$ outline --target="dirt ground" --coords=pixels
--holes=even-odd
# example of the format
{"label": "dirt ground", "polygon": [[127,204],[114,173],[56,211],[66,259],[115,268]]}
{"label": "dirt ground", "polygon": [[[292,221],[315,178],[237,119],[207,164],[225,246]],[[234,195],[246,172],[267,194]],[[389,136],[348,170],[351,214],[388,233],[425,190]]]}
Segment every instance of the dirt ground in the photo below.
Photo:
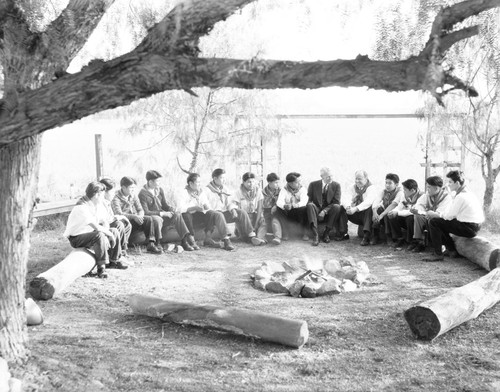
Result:
{"label": "dirt ground", "polygon": [[[403,317],[403,312],[418,302],[471,282],[487,273],[465,259],[447,260],[441,263],[425,263],[420,260],[422,256],[395,250],[382,245],[362,247],[352,234],[349,242],[322,244],[316,248],[299,240],[286,242],[279,246],[254,247],[239,242],[235,252],[204,248],[200,251],[177,254],[153,255],[134,252],[130,258],[136,264],[127,270],[110,270],[108,279],[80,278],[55,299],[37,302],[46,318],[41,326],[29,327],[31,358],[27,366],[15,370],[14,375],[23,379],[27,391],[400,391],[500,391],[500,305],[495,306],[477,318],[439,337],[432,343],[415,340]],[[257,310],[307,321],[310,335],[308,343],[299,350],[264,342],[254,338],[195,325],[175,324],[132,314],[126,298],[133,293],[149,294],[167,299]],[[265,261],[293,261],[304,257],[325,260],[348,255],[366,262],[372,274],[371,282],[358,291],[327,297],[304,299],[266,293],[252,288],[250,274]],[[33,234],[27,282],[64,258],[71,249],[59,230]]]}

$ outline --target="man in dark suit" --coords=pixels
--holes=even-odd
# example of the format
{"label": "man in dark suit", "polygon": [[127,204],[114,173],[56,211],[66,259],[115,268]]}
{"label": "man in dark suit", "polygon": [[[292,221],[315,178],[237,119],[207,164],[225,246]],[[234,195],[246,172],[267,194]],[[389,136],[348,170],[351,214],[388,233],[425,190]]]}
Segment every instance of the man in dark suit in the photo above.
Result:
{"label": "man in dark suit", "polygon": [[313,236],[313,246],[319,245],[318,221],[325,221],[326,225],[325,229],[322,235],[322,240],[326,243],[330,242],[330,232],[337,218],[340,211],[341,188],[339,184],[332,180],[332,174],[329,168],[325,167],[320,170],[321,180],[310,182],[308,189],[308,195],[307,214],[308,220]]}

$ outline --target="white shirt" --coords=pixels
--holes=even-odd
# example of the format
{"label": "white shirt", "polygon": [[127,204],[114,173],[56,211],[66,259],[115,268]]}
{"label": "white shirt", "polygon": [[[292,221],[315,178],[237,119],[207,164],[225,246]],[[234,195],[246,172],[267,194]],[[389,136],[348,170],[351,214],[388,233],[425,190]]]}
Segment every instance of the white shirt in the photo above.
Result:
{"label": "white shirt", "polygon": [[184,189],[181,199],[179,203],[180,207],[180,212],[183,213],[187,212],[188,208],[195,207],[200,207],[204,209],[203,213],[206,213],[205,208],[206,206],[210,207],[210,202],[208,198],[208,193],[213,193],[208,190],[201,190],[198,199],[197,199],[190,194],[187,189]]}
{"label": "white shirt", "polygon": [[282,188],[278,197],[276,204],[278,208],[284,209],[284,205],[287,204],[292,205],[292,208],[299,208],[307,205],[308,199],[307,191],[306,187],[302,186],[298,192],[294,194],[294,195],[287,190],[286,187]]}
{"label": "white shirt", "polygon": [[412,205],[404,196],[393,211],[397,212],[398,216],[399,216],[405,217],[413,214],[409,211],[415,207],[418,201],[422,196],[422,194]]}
{"label": "white shirt", "polygon": [[480,224],[484,222],[484,215],[482,207],[479,201],[475,195],[467,190],[464,190],[454,197],[449,205],[448,209],[443,213],[442,217],[447,220],[451,220],[456,219],[461,222],[476,223]]}
{"label": "white shirt", "polygon": [[63,235],[66,237],[73,236],[93,232],[95,229],[89,225],[92,223],[96,226],[99,224],[99,219],[98,208],[92,203],[83,203],[85,204],[76,205],[72,210],[69,215],[67,223],[66,228]]}
{"label": "white shirt", "polygon": [[370,185],[362,195],[362,201],[358,206],[353,206],[353,199],[357,194],[355,189],[357,185],[352,185],[354,186],[349,187],[346,193],[347,200],[346,200],[341,204],[345,207],[349,206],[354,207],[358,209],[358,211],[363,211],[369,208],[371,208],[377,196],[377,189],[374,185]]}
{"label": "white shirt", "polygon": [[[209,206],[211,210],[219,211],[223,212],[231,210],[236,207],[232,204],[230,196],[223,194],[221,199],[218,194],[214,192],[207,186],[206,193],[207,191],[207,197],[209,201]],[[225,187],[224,192],[232,194]]]}
{"label": "white shirt", "polygon": [[233,194],[232,198],[232,202],[240,208],[248,213],[253,213],[257,212],[258,205],[263,201],[263,195],[261,189],[257,187],[256,192],[255,198],[251,201],[246,198],[240,188]]}

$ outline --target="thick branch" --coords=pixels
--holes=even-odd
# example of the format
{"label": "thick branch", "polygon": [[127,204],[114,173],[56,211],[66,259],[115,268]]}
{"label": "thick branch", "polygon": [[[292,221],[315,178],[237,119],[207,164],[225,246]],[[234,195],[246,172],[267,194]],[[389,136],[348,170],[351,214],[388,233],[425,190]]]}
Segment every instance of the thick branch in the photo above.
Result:
{"label": "thick branch", "polygon": [[469,38],[478,34],[479,32],[479,27],[476,25],[459,30],[446,35],[441,39],[441,46],[440,48],[442,53],[446,52],[453,44],[464,39]]}
{"label": "thick branch", "polygon": [[178,54],[183,53],[189,55],[194,55],[198,54],[198,50],[197,46],[199,38],[209,33],[217,22],[225,20],[229,16],[247,4],[256,0],[220,0],[216,1],[198,0],[193,0],[180,3],[160,22],[150,29],[146,37],[136,49],[137,52],[148,53]]}
{"label": "thick branch", "polygon": [[440,35],[442,31],[449,31],[455,24],[459,23],[472,16],[480,14],[480,13],[500,6],[500,0],[468,0],[443,8],[436,18],[432,28],[431,35],[436,34]]}
{"label": "thick branch", "polygon": [[161,91],[200,87],[228,87],[250,89],[298,88],[305,89],[335,86],[346,87],[366,87],[391,91],[422,90],[428,66],[422,59],[415,57],[400,62],[373,61],[361,56],[354,60],[346,60],[307,62],[243,60],[231,59],[172,57],[151,54],[145,55],[129,54],[95,67],[86,67],[80,73],[66,76],[39,89],[22,94],[19,98],[19,105],[15,110],[0,117],[0,144],[9,143],[73,121],[100,111],[126,105],[138,99],[150,96]]}
{"label": "thick branch", "polygon": [[49,58],[58,52],[62,51],[67,59],[68,64],[75,57],[85,44],[103,16],[115,0],[95,0],[91,1],[71,0],[67,6],[55,20],[48,26],[44,32],[40,33],[41,42],[45,42],[46,44],[43,51]]}

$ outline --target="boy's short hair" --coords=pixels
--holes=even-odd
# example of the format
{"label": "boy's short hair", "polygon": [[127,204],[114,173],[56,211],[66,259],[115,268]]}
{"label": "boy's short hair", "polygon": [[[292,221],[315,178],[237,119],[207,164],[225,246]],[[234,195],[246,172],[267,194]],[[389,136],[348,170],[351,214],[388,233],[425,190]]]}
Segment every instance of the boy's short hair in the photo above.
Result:
{"label": "boy's short hair", "polygon": [[245,172],[247,173],[244,173],[242,177],[242,181],[245,182],[250,179],[255,179],[256,177],[254,173],[250,172]]}
{"label": "boy's short hair", "polygon": [[385,178],[386,180],[390,180],[394,182],[395,184],[399,184],[399,182],[400,180],[398,175],[393,173],[388,173]]}
{"label": "boy's short hair", "polygon": [[301,178],[301,174],[296,172],[290,172],[292,173],[288,173],[286,177],[286,182],[289,183],[296,181],[300,176]]}
{"label": "boy's short hair", "polygon": [[267,175],[266,179],[268,183],[276,181],[280,179],[278,175],[276,173],[272,172]]}
{"label": "boy's short hair", "polygon": [[146,181],[155,180],[162,177],[162,176],[158,171],[154,170],[148,170],[146,174]]}
{"label": "boy's short hair", "polygon": [[190,182],[194,182],[201,176],[197,173],[190,173],[187,178],[187,184],[189,184]]}
{"label": "boy's short hair", "polygon": [[459,184],[462,185],[463,185],[465,181],[464,173],[462,171],[456,170],[455,170],[448,172],[446,175],[446,177],[451,179],[452,181],[461,183]]}
{"label": "boy's short hair", "polygon": [[411,179],[405,180],[407,181],[402,182],[403,187],[404,187],[410,190],[417,190],[418,188],[418,184],[415,180]]}
{"label": "boy's short hair", "polygon": [[134,178],[127,176],[123,177],[122,178],[120,181],[120,186],[123,186],[128,187],[134,184],[135,185],[137,184]]}
{"label": "boy's short hair", "polygon": [[434,186],[443,187],[443,179],[439,176],[431,176],[426,179],[426,183],[431,186]]}
{"label": "boy's short hair", "polygon": [[212,178],[217,178],[221,176],[223,174],[225,174],[225,170],[221,168],[219,168],[215,169],[212,173]]}
{"label": "boy's short hair", "polygon": [[108,191],[109,191],[115,187],[115,181],[109,177],[103,177],[98,181],[105,186],[105,190]]}
{"label": "boy's short hair", "polygon": [[101,182],[95,181],[94,181],[87,185],[85,192],[85,195],[90,199],[96,195],[97,193],[102,192],[105,190],[105,186]]}

